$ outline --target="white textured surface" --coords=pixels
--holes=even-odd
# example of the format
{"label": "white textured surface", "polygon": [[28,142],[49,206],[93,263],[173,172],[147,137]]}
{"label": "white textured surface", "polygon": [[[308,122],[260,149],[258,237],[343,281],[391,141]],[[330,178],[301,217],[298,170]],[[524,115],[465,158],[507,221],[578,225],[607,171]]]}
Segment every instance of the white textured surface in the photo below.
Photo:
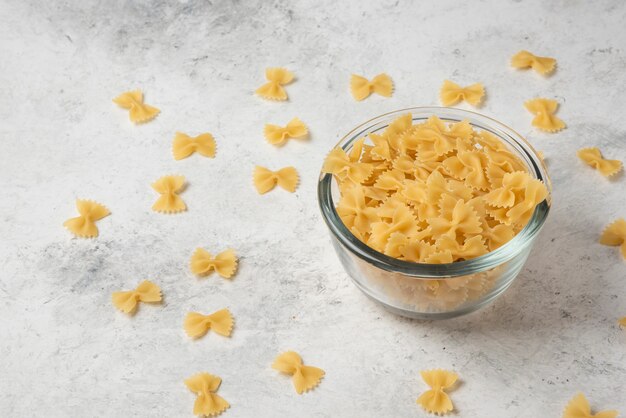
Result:
{"label": "white textured surface", "polygon": [[[616,326],[617,317],[626,315],[626,266],[615,248],[601,247],[596,240],[605,223],[626,214],[624,176],[609,182],[577,160],[575,151],[582,146],[599,146],[607,156],[626,160],[626,133],[623,122],[626,105],[626,7],[622,1],[442,2],[373,1],[344,4],[334,1],[288,3],[280,1],[210,2],[0,1],[0,415],[4,417],[65,416],[190,417],[194,398],[181,381],[197,371],[208,371],[224,378],[219,393],[232,404],[228,417],[344,417],[425,416],[414,401],[425,388],[418,371],[438,366],[458,371],[463,382],[451,395],[461,417],[559,417],[566,402],[581,389],[596,407],[626,410],[626,333]],[[403,107],[436,104],[440,84],[447,77],[460,83],[485,82],[488,96],[482,112],[515,127],[547,155],[554,185],[554,209],[524,271],[504,296],[482,311],[454,320],[429,323],[396,318],[365,298],[352,284],[335,257],[316,204],[316,178],[324,155],[343,133],[372,116]],[[299,350],[306,361],[328,372],[319,389],[298,397],[287,380],[269,368],[275,354],[287,349]],[[216,251],[231,246],[241,255],[240,271],[232,282],[212,276],[198,281],[188,271],[188,258],[197,245]],[[183,334],[182,321],[187,310],[212,311],[228,306],[237,322],[232,339],[211,335],[193,342]],[[149,183],[167,173],[183,173],[191,184],[183,196],[190,209],[185,215],[165,216],[149,211],[156,196]],[[78,196],[106,203],[113,214],[99,223],[101,236],[94,240],[73,239],[60,224],[75,214],[74,201]],[[111,291],[131,287],[147,277],[162,285],[165,297],[163,306],[143,306],[133,319],[115,311],[110,302]],[[276,168],[293,163],[302,175],[301,186],[294,195],[279,190],[259,197],[250,184],[255,163]],[[552,136],[534,131],[522,101],[538,96],[557,97],[568,129]],[[169,152],[176,131],[213,133],[219,145],[216,159],[196,156],[176,163]],[[148,124],[134,127],[111,100],[117,93],[134,88],[145,90],[147,102],[162,109],[162,115]],[[299,79],[288,87],[289,103],[270,103],[254,97],[251,92],[262,83],[265,66],[289,66]],[[372,76],[384,70],[392,76],[397,88],[391,100],[374,96],[359,104],[347,92],[351,72]],[[311,127],[310,143],[293,142],[279,149],[264,143],[262,129],[264,122],[285,123],[296,114]],[[521,48],[558,58],[558,70],[550,79],[508,68],[508,59]]]}

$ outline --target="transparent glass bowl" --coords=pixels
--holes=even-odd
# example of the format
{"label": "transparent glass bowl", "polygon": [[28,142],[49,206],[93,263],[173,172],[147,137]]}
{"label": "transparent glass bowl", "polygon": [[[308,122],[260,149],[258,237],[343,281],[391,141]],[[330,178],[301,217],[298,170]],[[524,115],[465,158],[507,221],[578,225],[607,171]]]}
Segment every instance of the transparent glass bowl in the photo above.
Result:
{"label": "transparent glass bowl", "polygon": [[510,241],[496,250],[474,259],[446,264],[422,264],[405,261],[387,256],[369,247],[354,236],[344,225],[335,208],[340,196],[337,184],[330,174],[321,173],[318,185],[318,199],[323,217],[330,231],[334,248],[343,266],[359,289],[394,313],[409,317],[423,319],[444,319],[462,315],[477,310],[492,301],[505,291],[519,273],[527,259],[533,244],[548,215],[551,203],[551,184],[544,163],[530,144],[514,130],[495,120],[474,112],[451,108],[437,107],[416,107],[391,112],[377,117],[353,129],[335,146],[350,150],[354,141],[368,134],[384,130],[395,118],[411,112],[414,123],[419,123],[434,115],[447,122],[469,121],[474,128],[487,131],[497,136],[525,164],[530,175],[544,182],[548,190],[548,198],[537,206],[527,225]]}

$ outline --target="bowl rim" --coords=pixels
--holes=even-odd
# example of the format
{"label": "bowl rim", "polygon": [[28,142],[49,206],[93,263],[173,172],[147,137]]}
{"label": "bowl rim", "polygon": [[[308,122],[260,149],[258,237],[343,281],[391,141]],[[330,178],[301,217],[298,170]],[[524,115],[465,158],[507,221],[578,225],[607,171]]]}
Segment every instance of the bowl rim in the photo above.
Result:
{"label": "bowl rim", "polygon": [[[386,271],[395,272],[418,279],[443,279],[478,273],[491,269],[512,259],[531,243],[543,226],[550,210],[552,189],[547,167],[536,151],[528,141],[513,129],[495,119],[473,111],[447,107],[425,106],[400,109],[382,114],[362,123],[350,131],[339,140],[332,149],[339,147],[345,150],[349,149],[353,142],[367,134],[383,129],[392,121],[392,117],[411,113],[413,120],[425,120],[430,116],[436,116],[447,122],[456,122],[468,119],[473,126],[487,130],[509,145],[514,146],[518,157],[523,157],[528,166],[530,174],[544,182],[548,191],[547,199],[538,205],[527,224],[514,238],[495,250],[473,259],[443,264],[431,264],[410,262],[394,258],[379,252],[363,243],[348,230],[340,219],[333,202],[332,191],[333,175],[321,172],[318,183],[318,202],[323,218],[333,237],[354,254],[360,258]],[[386,121],[387,125],[371,131],[375,125]]]}

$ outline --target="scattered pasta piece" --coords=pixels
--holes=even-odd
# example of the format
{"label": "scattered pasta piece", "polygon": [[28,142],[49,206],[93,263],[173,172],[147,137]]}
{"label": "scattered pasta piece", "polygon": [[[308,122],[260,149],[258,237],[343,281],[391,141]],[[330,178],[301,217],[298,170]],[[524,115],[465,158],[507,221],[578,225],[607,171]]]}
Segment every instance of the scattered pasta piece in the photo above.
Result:
{"label": "scattered pasta piece", "polygon": [[623,257],[626,259],[626,219],[621,218],[608,225],[603,231],[599,242],[604,245],[611,246],[620,246],[620,250]]}
{"label": "scattered pasta piece", "polygon": [[234,250],[228,249],[220,253],[214,257],[207,251],[202,248],[197,248],[192,255],[190,262],[190,267],[193,274],[200,276],[204,276],[209,275],[213,269],[223,278],[231,278],[237,269],[237,258]]}
{"label": "scattered pasta piece", "polygon": [[560,119],[554,115],[558,107],[558,103],[556,100],[541,98],[526,101],[524,105],[531,113],[535,115],[534,119],[532,121],[532,125],[543,131],[554,133],[565,128],[565,123]]}
{"label": "scattered pasta piece", "polygon": [[603,176],[608,177],[612,176],[622,170],[622,162],[618,160],[607,160],[603,158],[600,150],[595,147],[587,148],[581,149],[576,153],[580,159],[588,165],[598,170]]}
{"label": "scattered pasta piece", "polygon": [[139,284],[136,289],[128,291],[120,291],[112,293],[112,300],[115,307],[125,313],[133,313],[135,310],[139,301],[144,302],[160,302],[162,298],[161,295],[161,290],[158,285],[145,279],[144,281]]}
{"label": "scattered pasta piece", "polygon": [[556,61],[554,58],[544,57],[537,56],[525,50],[523,50],[515,54],[511,59],[511,64],[513,67],[518,69],[531,68],[541,74],[546,75],[550,73],[555,69]]}
{"label": "scattered pasta piece", "polygon": [[464,88],[453,82],[448,80],[445,80],[440,91],[440,100],[444,106],[450,106],[455,104],[462,100],[464,100],[474,106],[478,106],[480,103],[484,95],[484,88],[482,84],[478,83],[473,84]]}
{"label": "scattered pasta piece", "polygon": [[184,176],[176,175],[168,175],[160,178],[151,185],[153,189],[161,195],[159,197],[152,207],[154,211],[162,213],[176,213],[187,210],[186,205],[182,199],[176,194],[183,190],[185,185],[185,180]]}
{"label": "scattered pasta piece", "polygon": [[614,410],[609,411],[609,410],[596,413],[597,414],[592,414],[589,402],[583,394],[579,393],[570,400],[563,413],[563,418],[616,418],[619,412]]}
{"label": "scattered pasta piece", "polygon": [[[549,196],[545,184],[529,175],[527,166],[498,137],[485,131],[475,131],[468,121],[447,124],[435,116],[414,125],[412,115],[406,114],[391,122],[385,130],[354,141],[349,149],[335,148],[327,155],[322,171],[333,175],[337,181],[340,197],[336,206],[337,213],[348,230],[358,239],[373,249],[388,256],[417,263],[442,264],[471,259],[495,250],[510,241],[529,221],[537,206]],[[461,300],[466,296],[458,293],[449,297]],[[445,290],[443,285],[436,293],[441,296]],[[481,281],[473,280],[472,286]]]}
{"label": "scattered pasta piece", "polygon": [[381,73],[376,76],[370,81],[364,77],[353,74],[350,81],[350,87],[352,95],[357,101],[362,101],[373,93],[375,93],[385,97],[391,97],[394,87],[391,79],[386,73]]}
{"label": "scattered pasta piece", "polygon": [[199,373],[183,381],[190,391],[194,392],[197,396],[194,406],[193,412],[195,415],[210,416],[216,416],[220,414],[230,407],[229,403],[224,399],[215,393],[219,388],[221,384],[221,378],[207,373]]}
{"label": "scattered pasta piece", "polygon": [[621,318],[618,321],[619,325],[623,328],[626,328],[626,316]]}
{"label": "scattered pasta piece", "polygon": [[302,138],[307,136],[308,130],[305,124],[301,120],[296,117],[289,121],[285,127],[277,126],[279,125],[266,124],[264,130],[264,135],[267,141],[268,142],[273,145],[282,145],[290,138]]}
{"label": "scattered pasta piece", "polygon": [[266,99],[281,101],[287,100],[288,96],[285,90],[282,86],[290,83],[294,77],[293,73],[283,68],[267,68],[265,75],[268,82],[256,90],[256,94]]}
{"label": "scattered pasta piece", "polygon": [[295,167],[285,167],[277,171],[272,171],[264,167],[256,166],[253,175],[253,182],[259,194],[263,194],[273,189],[277,184],[282,188],[293,193],[298,185],[299,177]]}
{"label": "scattered pasta piece", "polygon": [[317,386],[325,373],[322,369],[316,367],[303,365],[302,359],[296,352],[288,351],[278,356],[272,365],[273,368],[283,373],[292,375],[292,381],[295,389],[298,394],[301,394]]}
{"label": "scattered pasta piece", "polygon": [[450,412],[454,409],[453,404],[447,393],[444,392],[444,389],[450,389],[456,382],[458,378],[457,374],[453,372],[440,369],[433,369],[435,370],[421,371],[422,378],[431,389],[425,392],[418,398],[416,402],[429,413],[440,414],[444,414]]}
{"label": "scattered pasta piece", "polygon": [[149,121],[156,117],[161,110],[143,103],[143,93],[138,90],[123,93],[112,101],[121,107],[129,110],[129,117],[132,122],[137,123],[141,123]]}
{"label": "scattered pasta piece", "polygon": [[195,152],[197,152],[205,157],[214,158],[216,149],[216,144],[213,136],[209,133],[204,133],[195,137],[191,137],[184,133],[178,132],[175,135],[172,145],[172,152],[175,160],[180,160],[188,157]]}
{"label": "scattered pasta piece", "polygon": [[70,232],[79,237],[87,238],[98,237],[99,231],[95,223],[95,222],[109,215],[110,211],[104,206],[96,202],[88,200],[82,200],[78,199],[76,202],[76,208],[80,215],[80,216],[66,220],[63,224]]}
{"label": "scattered pasta piece", "polygon": [[228,309],[222,309],[211,314],[205,315],[195,312],[188,313],[184,321],[184,329],[189,336],[193,338],[198,338],[205,335],[208,331],[210,329],[223,336],[230,336],[233,326],[234,321],[232,315]]}

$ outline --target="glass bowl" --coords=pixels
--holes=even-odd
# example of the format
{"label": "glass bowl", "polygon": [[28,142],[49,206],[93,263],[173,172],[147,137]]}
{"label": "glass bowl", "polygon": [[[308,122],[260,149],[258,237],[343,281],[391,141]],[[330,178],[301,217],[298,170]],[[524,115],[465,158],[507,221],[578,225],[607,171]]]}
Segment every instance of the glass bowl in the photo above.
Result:
{"label": "glass bowl", "polygon": [[545,164],[530,144],[516,132],[502,123],[481,114],[454,108],[436,107],[415,107],[383,114],[353,129],[336,146],[348,152],[356,140],[368,134],[384,130],[394,119],[411,112],[414,123],[420,123],[434,115],[447,122],[469,121],[474,128],[487,131],[497,136],[524,164],[531,176],[544,182],[548,190],[548,198],[537,206],[529,222],[512,240],[493,251],[473,259],[445,264],[424,264],[405,261],[387,256],[369,247],[358,239],[345,227],[336,210],[335,205],[339,198],[339,189],[331,174],[321,173],[318,185],[318,199],[323,218],[330,231],[333,246],[344,268],[359,289],[392,312],[408,317],[422,319],[444,319],[463,315],[476,310],[490,303],[507,289],[521,270],[548,215],[551,203],[551,185]]}

